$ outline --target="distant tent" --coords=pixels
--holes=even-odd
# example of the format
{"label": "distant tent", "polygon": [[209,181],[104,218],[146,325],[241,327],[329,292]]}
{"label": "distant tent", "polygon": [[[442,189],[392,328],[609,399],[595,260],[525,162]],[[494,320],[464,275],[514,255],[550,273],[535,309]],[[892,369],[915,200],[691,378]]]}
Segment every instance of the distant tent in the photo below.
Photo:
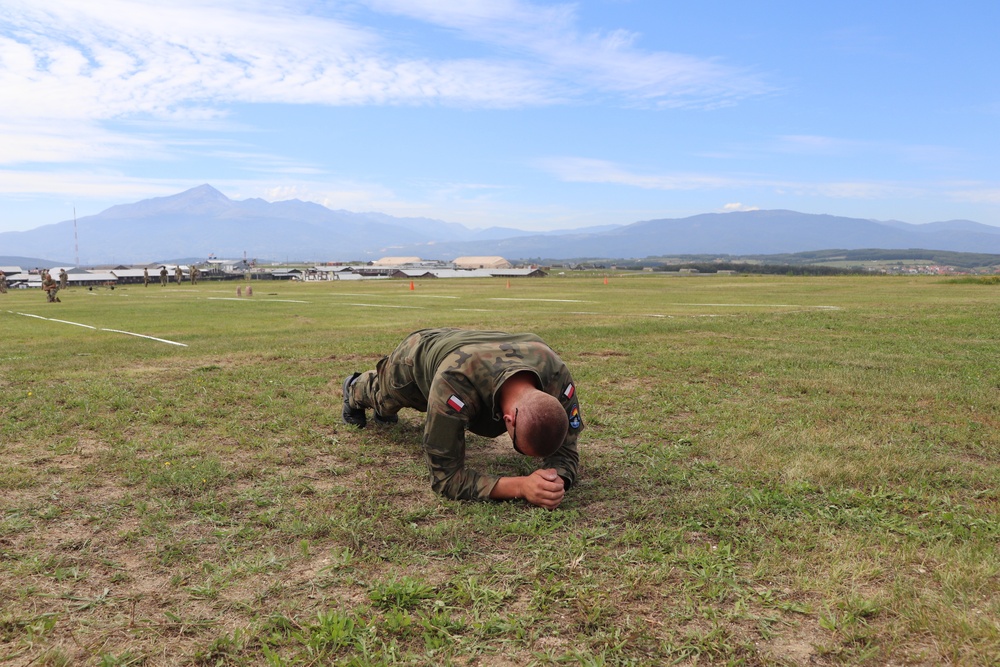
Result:
{"label": "distant tent", "polygon": [[383,258],[376,260],[371,263],[372,266],[384,266],[397,267],[414,264],[418,264],[422,262],[421,258],[417,257],[383,257]]}
{"label": "distant tent", "polygon": [[456,268],[469,269],[507,269],[512,268],[512,264],[504,258],[499,256],[467,256],[454,259],[454,264]]}

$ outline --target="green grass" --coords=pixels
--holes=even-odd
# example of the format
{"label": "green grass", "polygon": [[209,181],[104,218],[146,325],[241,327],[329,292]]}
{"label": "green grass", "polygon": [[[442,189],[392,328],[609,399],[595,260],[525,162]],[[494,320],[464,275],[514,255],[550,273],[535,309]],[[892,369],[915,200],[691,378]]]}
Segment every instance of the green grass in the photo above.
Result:
{"label": "green grass", "polygon": [[[0,663],[42,665],[692,665],[980,665],[1000,663],[1000,291],[995,284],[931,278],[673,276],[640,274],[574,274],[527,281],[427,280],[300,284],[256,282],[250,299],[224,284],[61,291],[62,304],[47,304],[39,291],[13,291],[0,298]],[[512,503],[454,503],[431,493],[421,451],[422,415],[406,410],[395,428],[356,430],[340,423],[340,383],[348,372],[370,368],[408,332],[428,325],[535,331],[560,353],[576,377],[586,429],[581,438],[581,479],[557,512]],[[532,462],[512,454],[508,444],[471,436],[469,464],[498,473],[525,474]],[[107,330],[127,331],[185,344],[176,345]]]}

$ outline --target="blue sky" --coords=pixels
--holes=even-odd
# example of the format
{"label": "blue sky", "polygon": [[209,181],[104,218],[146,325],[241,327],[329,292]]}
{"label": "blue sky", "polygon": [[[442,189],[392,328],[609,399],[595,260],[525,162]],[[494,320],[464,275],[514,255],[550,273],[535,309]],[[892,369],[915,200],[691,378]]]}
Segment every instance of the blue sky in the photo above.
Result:
{"label": "blue sky", "polygon": [[124,0],[1,0],[0,5],[0,231],[22,230],[100,212],[106,208],[210,183],[231,198],[303,199],[338,209],[438,218],[477,228],[501,226],[546,230],[745,209],[779,209],[918,223],[963,218],[1000,226],[1000,2],[990,1],[741,1],[585,0],[570,3],[517,0],[173,0],[165,4]]}

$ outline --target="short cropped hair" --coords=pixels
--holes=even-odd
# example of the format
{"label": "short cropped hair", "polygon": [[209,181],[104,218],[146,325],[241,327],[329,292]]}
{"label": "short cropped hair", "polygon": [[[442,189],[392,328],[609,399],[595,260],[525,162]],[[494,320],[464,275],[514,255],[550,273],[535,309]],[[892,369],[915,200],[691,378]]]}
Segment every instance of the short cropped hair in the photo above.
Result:
{"label": "short cropped hair", "polygon": [[557,398],[541,391],[533,391],[524,396],[518,405],[516,432],[518,442],[527,444],[539,456],[549,456],[561,447],[568,431],[569,426],[567,413]]}

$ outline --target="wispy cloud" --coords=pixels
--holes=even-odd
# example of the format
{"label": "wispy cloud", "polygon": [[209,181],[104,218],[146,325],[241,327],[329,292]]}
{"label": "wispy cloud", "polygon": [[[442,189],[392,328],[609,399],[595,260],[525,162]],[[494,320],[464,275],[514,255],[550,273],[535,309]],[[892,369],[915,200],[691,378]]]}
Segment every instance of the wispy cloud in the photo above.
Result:
{"label": "wispy cloud", "polygon": [[691,173],[660,173],[644,174],[607,160],[577,157],[554,157],[536,161],[534,165],[565,182],[602,183],[631,186],[646,189],[669,190],[688,190],[721,188],[735,185],[734,179],[723,176]]}
{"label": "wispy cloud", "polygon": [[868,141],[818,135],[785,135],[776,137],[774,141],[762,149],[767,152],[825,157],[854,157],[868,155],[889,156],[909,162],[940,163],[955,163],[963,159],[961,152],[956,149],[944,146],[923,144],[901,144],[885,141]]}
{"label": "wispy cloud", "polygon": [[116,159],[133,159],[141,156],[145,159],[166,158],[169,152],[162,141],[154,138],[112,132],[86,120],[64,120],[56,123],[50,120],[26,119],[8,121],[0,120],[0,165],[11,165],[31,163],[64,163],[84,160],[95,162]]}
{"label": "wispy cloud", "polygon": [[558,157],[538,161],[535,165],[564,182],[599,183],[657,190],[679,190],[760,189],[778,193],[844,199],[869,199],[919,195],[922,189],[911,186],[878,182],[812,182],[739,175],[688,173],[644,173],[609,161],[576,157]]}
{"label": "wispy cloud", "polygon": [[[757,76],[710,60],[638,49],[639,35],[618,31],[605,34],[580,34],[573,5],[539,5],[518,0],[472,0],[458,4],[425,0],[369,0],[367,13],[353,0],[319,7],[305,0],[266,2],[259,0],[177,0],[167,3],[108,0],[83,4],[74,0],[9,0],[0,9],[0,165],[110,164],[121,160],[178,159],[191,152],[164,131],[225,129],[232,104],[356,105],[450,105],[459,107],[506,108],[547,105],[602,96],[622,105],[720,105],[765,90]],[[417,43],[397,39],[380,24],[379,13],[405,17],[418,25],[442,28],[475,45],[475,56],[442,56]],[[284,164],[276,157],[242,163],[240,168],[275,167],[281,173],[311,173],[309,165]]]}
{"label": "wispy cloud", "polygon": [[721,106],[751,96],[767,93],[774,90],[759,73],[713,59],[660,51],[646,51],[640,48],[641,34],[624,30],[611,30],[603,32],[582,32],[577,28],[576,4],[543,5],[517,0],[471,0],[460,3],[443,3],[437,0],[368,0],[367,4],[380,11],[395,13],[449,28],[467,40],[494,45],[524,58],[554,83],[560,83],[559,89],[579,96],[612,95],[631,102],[654,106]]}
{"label": "wispy cloud", "polygon": [[373,27],[341,17],[317,16],[306,2],[202,2],[140,3],[128,0],[94,2],[11,0],[1,9],[4,26],[0,32],[0,111],[5,117],[104,119],[148,115],[161,118],[214,118],[225,113],[225,104],[234,102],[341,105],[374,104],[449,104],[505,107],[544,104],[594,92],[667,104],[696,101],[712,104],[761,92],[763,85],[754,75],[713,61],[669,53],[641,51],[634,46],[637,36],[629,33],[578,34],[571,6],[541,6],[509,0],[458,2],[375,0],[368,4],[377,11],[398,13],[425,23],[446,27],[487,47],[486,54],[473,58],[440,58],[411,46],[408,52]]}
{"label": "wispy cloud", "polygon": [[963,184],[949,184],[947,191],[949,198],[953,201],[965,203],[982,204],[1000,204],[1000,184],[968,183]]}

